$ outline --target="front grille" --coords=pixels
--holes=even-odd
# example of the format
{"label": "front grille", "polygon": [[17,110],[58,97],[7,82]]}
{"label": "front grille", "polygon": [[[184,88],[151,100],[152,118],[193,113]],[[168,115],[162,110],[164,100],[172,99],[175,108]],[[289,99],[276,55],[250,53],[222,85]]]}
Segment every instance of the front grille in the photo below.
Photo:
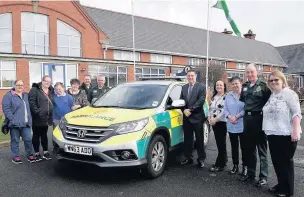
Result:
{"label": "front grille", "polygon": [[66,129],[62,132],[64,132],[64,137],[69,140],[76,141],[91,143],[97,143],[101,142],[104,138],[108,137],[114,130],[109,128],[101,127],[86,127],[70,125],[66,125]]}

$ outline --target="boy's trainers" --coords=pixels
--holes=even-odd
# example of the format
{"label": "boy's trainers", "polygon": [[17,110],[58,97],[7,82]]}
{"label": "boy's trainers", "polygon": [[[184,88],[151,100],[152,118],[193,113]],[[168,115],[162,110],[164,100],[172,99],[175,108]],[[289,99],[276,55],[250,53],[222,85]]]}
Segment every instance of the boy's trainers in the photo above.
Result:
{"label": "boy's trainers", "polygon": [[47,160],[51,160],[52,159],[50,154],[47,152],[45,152],[43,156],[43,159]]}
{"label": "boy's trainers", "polygon": [[13,156],[12,162],[16,164],[22,164],[22,161],[19,156],[15,156],[14,158]]}
{"label": "boy's trainers", "polygon": [[39,154],[35,154],[35,161],[37,162],[42,161],[42,158],[40,154],[38,153]]}
{"label": "boy's trainers", "polygon": [[29,155],[27,158],[30,163],[32,163],[36,162],[36,160],[34,156],[33,155]]}

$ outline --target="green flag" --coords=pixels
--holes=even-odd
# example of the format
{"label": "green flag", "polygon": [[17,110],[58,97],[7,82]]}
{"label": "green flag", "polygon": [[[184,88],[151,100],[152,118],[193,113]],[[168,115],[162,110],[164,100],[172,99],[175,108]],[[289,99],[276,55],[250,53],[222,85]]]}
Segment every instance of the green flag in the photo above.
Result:
{"label": "green flag", "polygon": [[224,10],[224,11],[226,18],[229,22],[234,32],[237,36],[241,37],[241,34],[233,19],[231,18],[227,4],[225,0],[218,0],[216,4],[212,7],[216,8]]}

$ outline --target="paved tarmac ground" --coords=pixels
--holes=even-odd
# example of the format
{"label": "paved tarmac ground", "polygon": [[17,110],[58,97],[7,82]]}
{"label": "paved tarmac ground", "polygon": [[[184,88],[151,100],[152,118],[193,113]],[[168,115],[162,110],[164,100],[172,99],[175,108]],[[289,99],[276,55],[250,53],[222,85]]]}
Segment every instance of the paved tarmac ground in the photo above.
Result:
{"label": "paved tarmac ground", "polygon": [[[170,162],[166,171],[163,176],[153,180],[148,180],[141,176],[137,169],[101,169],[94,166],[67,162],[60,164],[54,159],[51,161],[43,161],[38,163],[30,164],[24,159],[24,163],[20,165],[12,164],[10,158],[10,151],[9,147],[0,149],[0,196],[5,197],[12,196],[27,197],[31,196],[70,197],[82,196],[115,197],[123,196],[138,197],[144,196],[145,197],[155,196],[162,197],[193,197],[197,196],[228,197],[242,197],[246,196],[255,197],[262,197],[273,196],[268,193],[266,188],[260,189],[255,188],[254,185],[241,183],[237,180],[238,176],[234,176],[228,175],[228,168],[226,171],[214,174],[210,173],[208,169],[215,160],[217,152],[213,134],[211,136],[207,150],[206,169],[197,169],[195,165],[183,167],[179,165],[178,161],[177,152],[171,155]],[[296,192],[294,197],[304,197],[304,139],[299,144],[295,158],[295,187]],[[270,174],[269,183],[271,187],[276,183],[276,179],[270,157],[269,160],[270,164],[269,166]],[[229,150],[229,169],[231,166],[231,158],[229,140],[227,135],[227,143]],[[20,151],[24,154],[23,144]]]}

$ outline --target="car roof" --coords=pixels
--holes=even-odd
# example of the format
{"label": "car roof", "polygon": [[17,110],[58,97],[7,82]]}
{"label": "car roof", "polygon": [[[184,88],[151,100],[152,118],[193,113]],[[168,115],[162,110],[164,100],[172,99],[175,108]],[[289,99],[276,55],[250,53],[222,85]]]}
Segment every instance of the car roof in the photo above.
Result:
{"label": "car roof", "polygon": [[132,84],[137,85],[143,85],[147,84],[148,86],[148,84],[153,85],[163,85],[168,86],[172,84],[184,84],[185,82],[176,81],[164,80],[147,80],[143,81],[140,81],[128,82],[120,85],[132,85],[130,84],[134,85]]}

